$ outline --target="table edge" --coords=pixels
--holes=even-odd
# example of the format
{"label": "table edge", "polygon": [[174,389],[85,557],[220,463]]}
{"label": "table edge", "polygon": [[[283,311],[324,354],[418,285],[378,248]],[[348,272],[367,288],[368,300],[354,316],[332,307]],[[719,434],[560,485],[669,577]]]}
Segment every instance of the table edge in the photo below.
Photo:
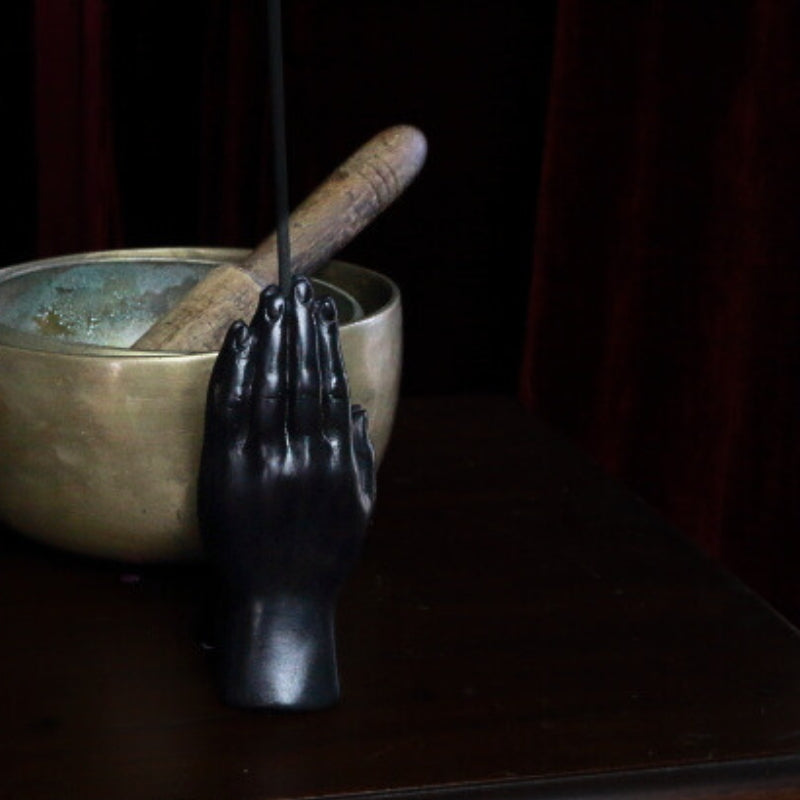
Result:
{"label": "table edge", "polygon": [[[652,799],[678,797],[687,800],[722,797],[726,800],[764,800],[777,790],[796,789],[797,793],[790,796],[800,798],[800,753],[787,755],[738,759],[730,761],[691,763],[654,767],[552,776],[517,778],[501,778],[495,781],[461,783],[337,794],[336,800],[454,800],[461,798],[476,800],[587,800],[631,797]],[[329,796],[313,795],[296,800],[312,800]]]}

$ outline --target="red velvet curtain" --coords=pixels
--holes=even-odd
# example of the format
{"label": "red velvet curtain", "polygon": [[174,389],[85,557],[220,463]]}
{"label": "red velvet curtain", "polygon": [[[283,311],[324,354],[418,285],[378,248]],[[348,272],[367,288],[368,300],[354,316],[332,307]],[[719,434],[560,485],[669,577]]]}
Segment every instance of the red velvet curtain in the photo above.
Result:
{"label": "red velvet curtain", "polygon": [[36,151],[37,215],[37,251],[42,256],[100,249],[120,244],[120,219],[113,143],[109,85],[110,69],[108,10],[105,0],[36,0],[34,7],[34,102]]}
{"label": "red velvet curtain", "polygon": [[619,475],[711,553],[726,562],[788,613],[800,614],[796,575],[800,562],[800,535],[796,499],[798,471],[798,334],[800,314],[800,6],[788,0],[689,4],[661,2],[602,4],[579,0],[560,0],[522,384],[525,402],[584,444],[604,466]]}

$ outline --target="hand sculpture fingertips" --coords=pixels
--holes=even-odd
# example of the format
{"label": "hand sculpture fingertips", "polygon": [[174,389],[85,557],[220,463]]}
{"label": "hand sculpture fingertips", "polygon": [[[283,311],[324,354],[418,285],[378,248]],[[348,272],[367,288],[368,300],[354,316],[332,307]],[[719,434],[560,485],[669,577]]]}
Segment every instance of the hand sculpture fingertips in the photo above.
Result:
{"label": "hand sculpture fingertips", "polygon": [[292,389],[289,393],[290,405],[288,423],[291,436],[307,437],[320,434],[320,362],[318,350],[317,321],[314,311],[313,290],[307,278],[297,277],[293,280],[289,302],[289,320],[288,377]]}
{"label": "hand sculpture fingertips", "polygon": [[242,433],[241,429],[244,418],[240,408],[247,403],[250,389],[251,372],[249,368],[252,339],[248,327],[240,320],[231,325],[214,366],[209,384],[207,407],[207,420],[209,425],[215,428],[221,428],[225,436],[234,438]]}
{"label": "hand sculpture fingertips", "polygon": [[258,308],[251,324],[251,333],[254,339],[251,356],[253,363],[253,378],[250,399],[251,431],[254,445],[259,448],[285,442],[287,390],[287,372],[285,338],[286,334],[286,303],[277,286],[269,286],[262,292]]}
{"label": "hand sculpture fingertips", "polygon": [[232,456],[246,440],[248,432],[247,406],[252,376],[250,352],[253,341],[248,328],[242,321],[236,321],[229,329],[214,365],[209,383],[206,411],[206,421],[201,458],[201,466],[198,482],[198,509],[201,533],[206,546],[214,550],[218,544],[219,506],[217,502],[220,490],[225,483]]}
{"label": "hand sculpture fingertips", "polygon": [[326,296],[317,301],[314,310],[317,326],[318,343],[321,379],[321,394],[323,434],[331,441],[336,441],[343,444],[349,440],[351,429],[351,420],[349,391],[344,362],[341,350],[336,306],[331,298]]}

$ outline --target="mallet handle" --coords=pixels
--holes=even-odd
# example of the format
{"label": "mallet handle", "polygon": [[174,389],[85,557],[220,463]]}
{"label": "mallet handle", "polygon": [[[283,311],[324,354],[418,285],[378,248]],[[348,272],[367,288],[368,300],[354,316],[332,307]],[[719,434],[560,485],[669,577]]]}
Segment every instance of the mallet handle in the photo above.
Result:
{"label": "mallet handle", "polygon": [[[401,194],[417,175],[425,160],[427,145],[424,135],[414,127],[402,125],[385,129],[356,151],[296,208],[289,220],[292,272],[306,275],[321,265],[350,241]],[[274,232],[239,263],[222,265],[213,269],[132,346],[138,350],[211,351],[219,349],[228,327],[237,319],[249,319],[254,311],[260,290],[268,284],[278,282],[277,237]]]}

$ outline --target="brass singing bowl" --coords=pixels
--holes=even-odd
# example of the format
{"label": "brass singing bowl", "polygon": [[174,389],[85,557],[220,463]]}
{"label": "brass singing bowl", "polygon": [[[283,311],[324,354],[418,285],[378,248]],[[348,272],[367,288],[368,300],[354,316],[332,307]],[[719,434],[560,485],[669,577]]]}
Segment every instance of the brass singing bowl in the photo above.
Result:
{"label": "brass singing bowl", "polygon": [[[31,262],[0,271],[0,518],[17,531],[52,545],[75,552],[126,561],[145,562],[191,558],[201,554],[195,503],[207,384],[216,353],[155,353],[127,349],[174,301],[214,265],[240,259],[246,251],[215,248],[106,251]],[[401,303],[398,289],[385,275],[335,260],[314,275],[316,294],[332,294],[339,310],[342,347],[353,401],[367,408],[371,437],[379,461],[387,447],[397,402],[401,361]]]}

